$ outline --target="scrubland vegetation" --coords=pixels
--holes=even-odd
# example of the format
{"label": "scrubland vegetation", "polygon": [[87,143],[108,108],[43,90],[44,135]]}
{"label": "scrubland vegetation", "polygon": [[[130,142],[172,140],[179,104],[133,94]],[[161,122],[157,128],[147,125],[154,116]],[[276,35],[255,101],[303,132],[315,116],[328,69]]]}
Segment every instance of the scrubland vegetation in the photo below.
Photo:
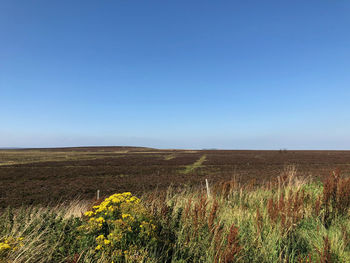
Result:
{"label": "scrubland vegetation", "polygon": [[283,175],[263,185],[257,186],[252,183],[241,184],[234,180],[223,182],[213,186],[209,198],[204,189],[182,188],[169,188],[167,192],[161,191],[153,192],[137,197],[128,192],[112,195],[101,201],[93,203],[75,202],[54,207],[29,206],[13,209],[9,208],[0,215],[0,262],[219,262],[350,262],[350,179],[343,176],[338,172],[333,173],[323,181],[296,176],[294,169],[287,169]]}
{"label": "scrubland vegetation", "polygon": [[79,148],[24,149],[8,150],[0,150],[0,211],[9,206],[18,207],[25,205],[56,205],[65,201],[93,199],[98,188],[105,197],[117,193],[130,192],[139,197],[156,189],[164,191],[171,185],[178,187],[185,185],[197,187],[204,184],[206,178],[212,185],[218,182],[231,180],[234,176],[242,184],[255,180],[256,186],[267,182],[280,175],[286,165],[295,165],[300,176],[307,176],[311,175],[318,178],[322,181],[334,168],[340,168],[343,176],[350,176],[350,151],[255,151],[233,150],[164,150],[134,147],[83,147]]}

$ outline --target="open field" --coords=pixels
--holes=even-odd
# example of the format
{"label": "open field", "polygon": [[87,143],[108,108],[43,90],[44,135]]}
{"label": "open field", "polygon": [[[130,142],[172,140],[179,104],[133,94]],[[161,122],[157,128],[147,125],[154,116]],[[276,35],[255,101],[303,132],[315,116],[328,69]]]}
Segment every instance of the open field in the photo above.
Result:
{"label": "open field", "polygon": [[211,185],[221,181],[229,180],[234,177],[244,183],[250,181],[258,184],[280,175],[288,164],[296,167],[299,175],[306,176],[323,177],[338,167],[345,176],[350,174],[350,151],[265,151],[183,150],[160,150],[148,148],[128,147],[84,147],[80,148],[31,149],[19,150],[0,150],[0,209],[9,205],[18,206],[25,204],[40,204],[57,203],[64,200],[72,200],[78,197],[82,199],[93,199],[98,188],[103,197],[118,192],[129,191],[136,194],[146,193],[157,188],[161,190],[165,189],[171,184],[180,186],[184,184],[202,186],[205,178],[208,178]]}
{"label": "open field", "polygon": [[[137,262],[164,263],[204,262],[229,263],[237,262],[248,263],[312,262],[337,263],[350,262],[350,173],[349,169],[350,151],[269,151],[159,150],[146,148],[116,147],[89,148],[0,150],[1,207],[0,212],[0,262],[115,262],[126,263]],[[204,178],[209,178],[211,186],[210,195],[205,191]],[[106,199],[94,200],[97,188]]]}

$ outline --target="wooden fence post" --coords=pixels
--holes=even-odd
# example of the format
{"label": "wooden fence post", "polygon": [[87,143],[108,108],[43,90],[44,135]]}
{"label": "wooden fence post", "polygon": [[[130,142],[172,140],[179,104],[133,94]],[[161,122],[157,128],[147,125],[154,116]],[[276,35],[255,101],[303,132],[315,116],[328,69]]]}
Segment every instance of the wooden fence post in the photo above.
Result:
{"label": "wooden fence post", "polygon": [[205,179],[206,183],[207,195],[207,197],[210,197],[210,193],[209,184],[207,179]]}

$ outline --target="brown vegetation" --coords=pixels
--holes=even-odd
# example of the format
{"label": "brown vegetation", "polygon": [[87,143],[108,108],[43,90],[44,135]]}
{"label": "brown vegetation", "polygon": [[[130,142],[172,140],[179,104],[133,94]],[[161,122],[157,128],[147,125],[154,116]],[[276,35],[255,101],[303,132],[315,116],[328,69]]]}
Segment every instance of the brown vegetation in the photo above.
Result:
{"label": "brown vegetation", "polygon": [[[278,176],[283,172],[286,165],[293,164],[298,168],[298,174],[304,176],[312,175],[319,177],[324,177],[335,168],[339,167],[344,175],[350,174],[350,167],[347,162],[350,158],[350,151],[289,151],[281,153],[277,151],[239,151],[209,150],[197,151],[175,150],[160,150],[147,148],[127,147],[82,147],[80,148],[41,149],[15,150],[0,150],[0,209],[9,205],[18,206],[25,204],[39,204],[58,203],[63,200],[84,199],[94,199],[97,189],[101,190],[102,197],[117,192],[131,191],[136,194],[141,194],[157,189],[162,190],[167,189],[169,185],[180,186],[185,185],[200,186],[204,183],[204,179],[208,178],[211,185],[220,182],[225,182],[220,190],[224,192],[233,188],[233,183],[243,184],[249,182],[251,187],[262,184]],[[187,174],[182,172],[192,166],[205,155],[205,161],[200,165],[188,170]],[[343,205],[349,204],[349,200],[337,200]],[[336,191],[350,191],[339,186]],[[328,186],[333,188],[331,181]]]}

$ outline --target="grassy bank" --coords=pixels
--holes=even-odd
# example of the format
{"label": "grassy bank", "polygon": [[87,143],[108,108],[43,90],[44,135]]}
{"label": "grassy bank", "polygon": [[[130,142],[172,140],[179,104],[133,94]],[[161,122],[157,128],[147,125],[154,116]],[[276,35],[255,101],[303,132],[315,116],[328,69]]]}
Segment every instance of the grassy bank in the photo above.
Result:
{"label": "grassy bank", "polygon": [[170,189],[166,192],[155,192],[138,198],[129,193],[117,194],[111,196],[100,203],[73,202],[52,208],[32,206],[14,210],[8,209],[0,215],[0,262],[260,262],[350,262],[350,179],[341,178],[340,173],[334,173],[323,182],[314,181],[296,176],[292,170],[263,186],[256,187],[252,184],[241,185],[234,180],[213,186],[211,197],[207,197],[205,191],[189,189]]}

